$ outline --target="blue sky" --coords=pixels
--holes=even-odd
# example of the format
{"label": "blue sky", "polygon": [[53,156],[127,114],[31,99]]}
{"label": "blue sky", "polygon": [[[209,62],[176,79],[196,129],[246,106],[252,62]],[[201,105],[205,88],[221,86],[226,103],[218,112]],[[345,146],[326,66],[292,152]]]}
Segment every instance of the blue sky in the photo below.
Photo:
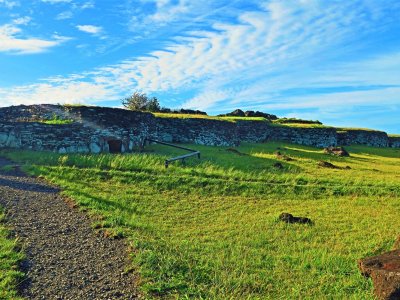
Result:
{"label": "blue sky", "polygon": [[117,107],[121,106],[121,99],[137,90],[158,98],[163,106],[174,108],[184,107],[205,110],[210,114],[227,112],[237,108],[259,110],[283,116],[316,119],[330,125],[374,128],[400,134],[400,2],[396,0],[361,0],[347,1],[303,0],[237,1],[143,0],[0,0],[0,106],[43,103],[76,103]]}

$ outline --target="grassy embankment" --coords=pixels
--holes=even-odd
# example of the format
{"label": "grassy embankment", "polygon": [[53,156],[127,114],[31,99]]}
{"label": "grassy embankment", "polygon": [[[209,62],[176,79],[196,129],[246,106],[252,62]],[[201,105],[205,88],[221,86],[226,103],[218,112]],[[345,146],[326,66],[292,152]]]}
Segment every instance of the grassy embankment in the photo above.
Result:
{"label": "grassy embankment", "polygon": [[153,113],[154,116],[160,118],[169,118],[190,119],[201,119],[214,120],[225,121],[234,122],[242,120],[253,121],[262,121],[266,122],[269,121],[262,117],[244,117],[226,116],[222,117],[218,116],[212,116],[197,114],[188,114],[168,113]]}
{"label": "grassy embankment", "polygon": [[[94,216],[94,227],[128,237],[133,245],[132,266],[139,271],[141,279],[140,285],[147,297],[160,295],[168,298],[245,299],[373,299],[371,282],[361,277],[357,268],[357,259],[389,250],[400,229],[400,153],[399,149],[380,149],[357,146],[345,148],[351,153],[351,157],[341,158],[330,156],[315,148],[279,143],[245,144],[233,150],[221,147],[190,146],[201,151],[202,160],[190,159],[185,166],[178,163],[165,170],[163,160],[179,152],[160,146],[149,146],[147,154],[115,155],[61,155],[49,153],[10,152],[5,155],[26,165],[25,169],[58,185],[84,209]],[[277,217],[282,211],[311,218],[315,225],[286,225],[277,221]],[[325,169],[317,166],[318,160],[326,160],[340,167],[348,166],[352,169]],[[295,160],[289,161],[278,160],[274,154],[277,149]],[[272,166],[278,161],[284,165],[284,170],[277,170]]]}
{"label": "grassy embankment", "polygon": [[10,239],[9,236],[9,232],[7,228],[3,223],[4,219],[4,212],[0,206],[0,299],[21,299],[17,295],[17,286],[18,282],[22,279],[23,275],[18,269],[18,263],[23,259],[23,255],[17,248],[16,240]]}
{"label": "grassy embankment", "polygon": [[294,120],[290,123],[284,123],[285,119],[278,119],[271,122],[263,117],[247,117],[225,116],[212,116],[197,114],[185,114],[163,113],[153,113],[154,116],[161,118],[168,118],[191,119],[202,119],[224,121],[232,122],[243,121],[257,121],[266,122],[270,123],[270,126],[281,127],[286,127],[309,128],[332,128],[323,124],[313,123],[300,123],[301,119],[297,124]]}

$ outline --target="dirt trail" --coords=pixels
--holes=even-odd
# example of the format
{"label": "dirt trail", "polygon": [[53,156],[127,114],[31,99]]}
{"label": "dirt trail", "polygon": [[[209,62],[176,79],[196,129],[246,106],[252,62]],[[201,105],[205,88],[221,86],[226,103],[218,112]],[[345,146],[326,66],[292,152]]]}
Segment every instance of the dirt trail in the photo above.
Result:
{"label": "dirt trail", "polygon": [[[21,295],[29,299],[137,299],[138,295],[134,285],[135,280],[134,274],[124,271],[129,264],[127,247],[124,241],[106,238],[94,232],[90,225],[90,221],[84,213],[69,207],[60,195],[58,190],[52,187],[36,178],[28,177],[17,168],[9,172],[0,171],[0,205],[5,207],[9,224],[14,229],[15,235],[20,238],[28,259],[22,264],[22,268],[27,274],[27,278],[20,285]],[[0,157],[0,168],[13,163]]]}

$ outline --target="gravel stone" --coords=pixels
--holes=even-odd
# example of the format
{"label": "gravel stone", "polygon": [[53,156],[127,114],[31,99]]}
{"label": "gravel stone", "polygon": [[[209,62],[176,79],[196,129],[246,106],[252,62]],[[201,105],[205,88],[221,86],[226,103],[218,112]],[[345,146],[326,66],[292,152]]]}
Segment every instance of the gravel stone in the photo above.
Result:
{"label": "gravel stone", "polygon": [[[11,172],[0,171],[0,203],[6,210],[8,224],[13,228],[14,235],[19,239],[27,258],[22,262],[20,267],[26,274],[24,281],[20,283],[20,295],[29,299],[137,299],[141,298],[135,285],[137,278],[133,272],[125,272],[129,265],[129,254],[126,241],[107,238],[93,230],[88,216],[67,204],[65,200],[59,193],[58,189],[39,179],[27,176],[16,166]],[[16,165],[6,159],[0,157],[0,167],[7,165]]]}

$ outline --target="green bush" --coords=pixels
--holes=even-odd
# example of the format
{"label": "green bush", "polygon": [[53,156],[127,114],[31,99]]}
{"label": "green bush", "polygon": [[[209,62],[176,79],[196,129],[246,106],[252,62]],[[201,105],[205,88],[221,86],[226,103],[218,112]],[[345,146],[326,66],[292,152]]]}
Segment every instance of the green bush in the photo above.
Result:
{"label": "green bush", "polygon": [[144,93],[141,93],[136,91],[130,96],[122,100],[122,103],[124,107],[130,110],[147,111],[152,112],[156,112],[160,111],[160,105],[158,100],[156,97],[150,98]]}

